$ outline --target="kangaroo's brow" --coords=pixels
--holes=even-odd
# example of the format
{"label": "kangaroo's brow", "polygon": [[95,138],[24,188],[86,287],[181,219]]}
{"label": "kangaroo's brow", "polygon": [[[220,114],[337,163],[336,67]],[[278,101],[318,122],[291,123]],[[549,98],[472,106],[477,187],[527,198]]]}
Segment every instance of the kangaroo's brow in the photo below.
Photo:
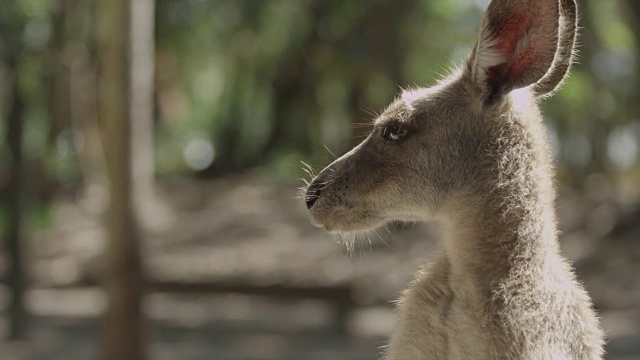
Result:
{"label": "kangaroo's brow", "polygon": [[411,110],[404,101],[400,100],[396,100],[388,106],[382,114],[374,120],[374,126],[383,126],[389,123],[394,121],[405,122],[408,120]]}

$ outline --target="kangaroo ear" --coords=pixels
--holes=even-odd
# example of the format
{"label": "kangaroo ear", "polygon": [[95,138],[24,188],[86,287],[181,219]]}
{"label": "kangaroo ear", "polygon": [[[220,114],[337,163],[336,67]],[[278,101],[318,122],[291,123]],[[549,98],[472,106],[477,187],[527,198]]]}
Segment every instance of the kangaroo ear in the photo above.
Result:
{"label": "kangaroo ear", "polygon": [[488,92],[487,97],[492,98],[505,94],[515,89],[531,85],[541,79],[550,68],[558,46],[559,20],[559,9],[558,0],[493,0],[489,5],[484,15],[478,40],[467,65],[467,71],[477,88]]}

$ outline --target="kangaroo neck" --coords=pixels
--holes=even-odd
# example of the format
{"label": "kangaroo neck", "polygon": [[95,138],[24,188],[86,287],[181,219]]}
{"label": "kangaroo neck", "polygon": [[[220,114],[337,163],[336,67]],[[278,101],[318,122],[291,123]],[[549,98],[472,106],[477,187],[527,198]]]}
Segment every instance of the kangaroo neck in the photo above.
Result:
{"label": "kangaroo neck", "polygon": [[516,123],[508,123],[492,130],[490,140],[480,151],[479,159],[487,169],[474,184],[454,197],[443,209],[443,246],[450,263],[452,275],[471,280],[485,287],[500,281],[506,277],[520,276],[532,279],[541,277],[560,256],[558,246],[550,163],[543,135],[535,129],[528,129]]}

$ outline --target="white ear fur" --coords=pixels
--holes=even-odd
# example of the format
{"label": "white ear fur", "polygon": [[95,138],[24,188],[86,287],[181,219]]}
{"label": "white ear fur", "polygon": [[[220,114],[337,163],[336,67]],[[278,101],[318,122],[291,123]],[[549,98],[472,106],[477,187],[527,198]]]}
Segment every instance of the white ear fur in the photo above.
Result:
{"label": "white ear fur", "polygon": [[487,79],[487,69],[498,65],[507,61],[504,55],[499,52],[496,48],[497,42],[494,38],[487,37],[486,32],[481,32],[480,36],[484,36],[487,38],[479,38],[475,52],[475,56],[473,56],[471,70],[474,83],[479,84],[485,83]]}

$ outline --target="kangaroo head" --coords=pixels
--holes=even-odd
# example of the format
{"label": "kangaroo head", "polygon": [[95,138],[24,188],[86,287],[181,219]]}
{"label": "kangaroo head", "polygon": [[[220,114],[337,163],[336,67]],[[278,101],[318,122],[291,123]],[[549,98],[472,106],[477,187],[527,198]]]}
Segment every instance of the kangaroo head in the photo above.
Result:
{"label": "kangaroo head", "polygon": [[405,91],[376,119],[370,135],[359,145],[329,165],[316,176],[306,190],[305,200],[314,222],[330,231],[339,232],[365,231],[392,220],[424,220],[434,217],[447,202],[455,199],[456,194],[479,181],[488,161],[482,150],[484,143],[491,141],[490,131],[502,122],[515,120],[524,123],[541,121],[536,99],[558,88],[570,67],[576,27],[576,9],[574,0],[493,0],[485,13],[477,42],[466,64],[436,86]]}

